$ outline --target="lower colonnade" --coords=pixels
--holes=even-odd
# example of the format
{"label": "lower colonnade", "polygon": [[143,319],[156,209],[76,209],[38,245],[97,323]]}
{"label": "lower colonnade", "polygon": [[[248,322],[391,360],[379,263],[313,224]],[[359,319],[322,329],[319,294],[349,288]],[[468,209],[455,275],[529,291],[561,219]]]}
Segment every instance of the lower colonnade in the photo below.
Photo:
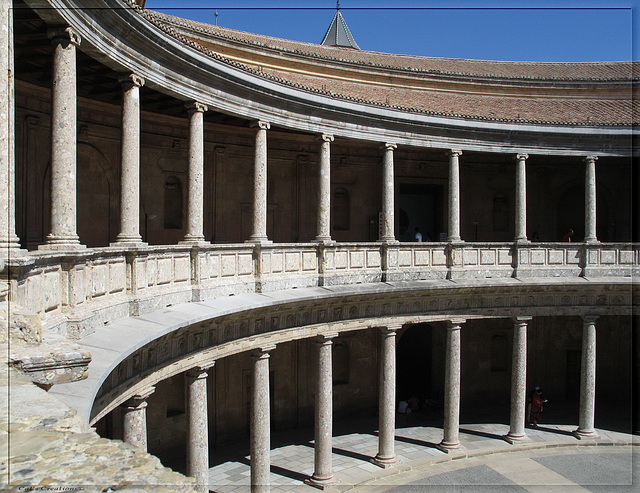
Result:
{"label": "lower colonnade", "polygon": [[[314,426],[314,472],[305,482],[310,485],[323,489],[335,483],[332,465],[332,431],[333,413],[332,390],[332,344],[340,334],[340,324],[317,324],[321,333],[314,336],[312,331],[301,332],[315,341],[315,358],[313,363],[316,375]],[[270,463],[270,405],[270,355],[280,342],[276,338],[256,337],[250,350],[252,365],[251,379],[250,444],[251,490],[257,492],[269,491]],[[379,331],[378,390],[379,401],[378,452],[370,461],[383,468],[393,467],[397,462],[394,444],[395,439],[397,399],[396,392],[396,340],[398,332],[415,323],[416,318],[408,317],[404,323],[400,318],[379,325],[370,319],[364,326]],[[207,375],[219,360],[209,356],[182,373],[186,375],[187,434],[186,452],[187,474],[196,479],[199,491],[205,492],[216,486],[208,484],[209,459]],[[464,331],[467,320],[477,320],[483,318],[474,315],[467,317],[462,316],[432,317],[430,322],[446,325],[446,339],[443,436],[438,448],[445,453],[455,452],[463,448],[460,438],[461,360],[461,335]],[[513,316],[511,391],[509,433],[502,438],[512,444],[527,441],[525,414],[527,374],[527,328],[533,317],[525,315]],[[583,315],[582,360],[580,375],[580,404],[577,430],[573,433],[577,439],[598,438],[594,425],[595,415],[595,370],[596,352],[595,337],[597,316],[590,313]],[[134,389],[135,394],[122,404],[124,440],[146,451],[147,445],[147,400],[154,392],[154,387],[140,382]],[[182,366],[193,364],[193,356],[184,359]],[[112,375],[123,375],[115,368]],[[91,420],[95,423],[101,412]]]}

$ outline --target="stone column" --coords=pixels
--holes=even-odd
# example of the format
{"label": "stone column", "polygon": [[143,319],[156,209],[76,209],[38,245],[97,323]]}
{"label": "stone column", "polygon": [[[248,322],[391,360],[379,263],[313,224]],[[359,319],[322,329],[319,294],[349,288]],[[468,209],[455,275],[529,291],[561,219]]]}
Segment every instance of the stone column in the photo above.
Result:
{"label": "stone column", "polygon": [[267,493],[270,489],[270,403],[269,380],[269,352],[273,350],[275,346],[258,349],[252,355],[254,361],[252,387],[250,436],[251,493]]}
{"label": "stone column", "polygon": [[253,232],[249,240],[250,242],[261,243],[268,242],[267,231],[267,131],[270,127],[270,123],[263,121],[257,121],[252,124],[252,128],[256,128],[255,145],[254,170],[253,220]]}
{"label": "stone column", "polygon": [[193,102],[186,105],[188,109],[190,118],[189,127],[189,177],[188,200],[188,209],[187,232],[183,242],[194,243],[201,243],[205,240],[203,232],[204,228],[203,214],[204,206],[204,182],[203,178],[204,172],[204,120],[203,116],[204,112],[208,110],[207,106],[197,102]]}
{"label": "stone column", "polygon": [[122,405],[124,410],[123,421],[123,441],[139,448],[146,452],[147,450],[147,433],[146,410],[148,397],[155,391],[155,386],[134,396]]}
{"label": "stone column", "polygon": [[119,79],[122,85],[123,94],[122,107],[121,169],[120,224],[120,232],[117,237],[117,244],[139,244],[143,242],[140,233],[140,142],[140,89],[144,84],[144,79],[138,75],[133,74],[120,74]]}
{"label": "stone column", "polygon": [[439,449],[448,453],[461,448],[459,440],[459,419],[460,397],[460,354],[461,342],[460,338],[461,326],[464,320],[450,320],[448,324],[447,330],[444,397],[444,415],[443,438],[442,442],[438,446]]}
{"label": "stone column", "polygon": [[459,157],[463,152],[460,150],[451,150],[448,154],[450,158],[449,167],[449,185],[448,208],[448,241],[455,242],[461,241],[460,232],[460,202],[459,179]]}
{"label": "stone column", "polygon": [[578,439],[597,438],[598,435],[595,429],[595,402],[596,380],[596,321],[597,317],[584,317],[583,322],[583,333],[582,348],[581,369],[580,392],[579,424],[578,428],[574,433]]}
{"label": "stone column", "polygon": [[382,186],[382,203],[383,207],[382,216],[382,224],[381,241],[390,242],[395,242],[394,223],[394,171],[393,152],[398,146],[394,143],[385,143],[384,148]]}
{"label": "stone column", "polygon": [[380,329],[382,334],[381,349],[381,360],[379,366],[379,447],[378,452],[372,462],[380,467],[387,468],[394,464],[397,460],[394,449],[395,431],[396,387],[396,332],[399,327],[384,327]]}
{"label": "stone column", "polygon": [[339,334],[317,336],[317,343],[318,353],[315,410],[315,425],[314,470],[312,477],[305,482],[308,484],[323,489],[334,483],[332,468],[332,415],[333,411],[332,390],[333,381],[332,374],[332,340]]}
{"label": "stone column", "polygon": [[516,168],[516,194],[515,241],[519,243],[527,243],[527,217],[526,194],[526,159],[528,159],[528,155],[521,153],[516,156],[517,161]]}
{"label": "stone column", "polygon": [[77,233],[77,107],[76,80],[76,48],[80,43],[80,36],[70,27],[49,32],[54,44],[51,126],[51,233],[46,237],[45,249],[71,249],[81,247]]}
{"label": "stone column", "polygon": [[0,0],[0,53],[0,137],[0,190],[0,239],[0,257],[6,257],[18,253],[20,246],[15,227],[15,182],[14,123],[15,119],[14,100],[14,71],[13,66],[14,62],[13,41],[12,0]]}
{"label": "stone column", "polygon": [[331,192],[330,187],[331,183],[330,172],[330,144],[334,139],[334,135],[322,134],[320,137],[321,142],[320,151],[319,173],[318,184],[318,202],[317,225],[317,235],[315,240],[318,242],[331,242],[330,223],[331,210],[330,197]]}
{"label": "stone column", "polygon": [[515,317],[514,322],[512,364],[511,397],[510,429],[508,434],[505,436],[505,440],[510,443],[522,442],[528,440],[525,430],[526,408],[526,380],[527,358],[527,325],[532,317]]}
{"label": "stone column", "polygon": [[589,156],[584,159],[586,164],[585,175],[585,232],[584,241],[588,243],[597,243],[596,228],[596,170],[595,163],[598,158],[595,156]]}
{"label": "stone column", "polygon": [[209,462],[207,384],[208,368],[198,367],[186,371],[188,412],[187,464],[187,475],[196,479],[197,490],[203,493],[208,493],[209,489]]}

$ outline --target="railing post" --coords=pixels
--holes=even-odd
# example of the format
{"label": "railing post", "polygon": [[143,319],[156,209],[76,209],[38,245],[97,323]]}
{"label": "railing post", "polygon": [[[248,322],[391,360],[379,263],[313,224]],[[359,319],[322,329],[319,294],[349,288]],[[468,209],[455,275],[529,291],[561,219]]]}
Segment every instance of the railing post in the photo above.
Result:
{"label": "railing post", "polygon": [[262,252],[261,243],[255,243],[252,250],[253,254],[254,278],[254,289],[256,293],[262,293]]}
{"label": "railing post", "polygon": [[316,245],[316,249],[318,272],[318,286],[325,286],[325,273],[326,263],[325,250],[325,246],[324,242],[320,242]]}
{"label": "railing post", "polygon": [[201,273],[201,253],[199,248],[197,244],[194,244],[190,250],[190,268],[191,272],[190,275],[192,290],[192,301],[195,302],[203,301],[200,289]]}

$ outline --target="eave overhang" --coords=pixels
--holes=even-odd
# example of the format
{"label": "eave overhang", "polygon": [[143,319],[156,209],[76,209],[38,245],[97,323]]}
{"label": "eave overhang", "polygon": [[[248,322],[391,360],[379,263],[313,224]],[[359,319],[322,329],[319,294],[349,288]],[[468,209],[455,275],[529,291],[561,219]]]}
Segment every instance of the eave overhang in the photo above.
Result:
{"label": "eave overhang", "polygon": [[542,155],[573,155],[630,156],[639,154],[631,142],[640,132],[636,127],[572,125],[557,125],[469,119],[463,117],[422,113],[364,103],[298,88],[293,85],[263,77],[241,65],[202,50],[198,45],[164,30],[148,20],[129,4],[121,0],[25,0],[50,25],[67,24],[77,30],[82,39],[80,49],[117,72],[132,71],[144,77],[147,86],[184,101],[197,100],[218,111],[250,120],[265,120],[278,127],[312,133],[330,133],[338,137],[421,147],[492,152],[523,152]]}

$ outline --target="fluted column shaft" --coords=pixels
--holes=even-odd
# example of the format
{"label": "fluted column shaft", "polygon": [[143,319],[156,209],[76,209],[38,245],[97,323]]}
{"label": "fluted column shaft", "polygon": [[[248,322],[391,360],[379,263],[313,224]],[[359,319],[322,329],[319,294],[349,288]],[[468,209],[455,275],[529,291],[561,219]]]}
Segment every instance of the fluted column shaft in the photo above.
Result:
{"label": "fluted column shaft", "polygon": [[8,256],[10,250],[17,251],[19,247],[19,240],[16,234],[15,221],[15,155],[14,151],[15,139],[14,125],[15,121],[14,94],[14,60],[13,39],[12,0],[0,0],[0,63],[0,137],[0,190],[0,251],[0,257]]}
{"label": "fluted column shaft", "polygon": [[581,363],[580,397],[579,420],[579,426],[575,433],[578,438],[593,438],[598,436],[595,430],[595,402],[596,380],[596,317],[585,317],[583,324],[582,354]]}
{"label": "fluted column shaft", "polygon": [[117,237],[117,243],[141,243],[142,239],[140,233],[140,115],[140,89],[144,84],[144,79],[135,74],[122,74],[119,78],[123,89],[122,112],[121,186],[120,202],[121,206],[120,215],[120,231]]}
{"label": "fluted column shaft", "polygon": [[381,347],[381,359],[379,367],[379,445],[378,452],[372,462],[386,468],[397,461],[394,448],[395,434],[396,383],[396,332],[399,327],[385,327],[380,329],[382,334]]}
{"label": "fluted column shaft", "polygon": [[528,159],[528,154],[517,154],[516,175],[516,195],[515,234],[515,242],[527,242],[527,228],[526,183],[526,159]]}
{"label": "fluted column shaft", "polygon": [[193,243],[204,242],[204,223],[203,218],[204,210],[204,185],[203,181],[204,167],[204,112],[208,110],[207,106],[197,102],[187,104],[189,115],[189,162],[188,209],[187,231],[184,241]]}
{"label": "fluted column shaft", "polygon": [[460,212],[459,167],[459,157],[463,152],[459,150],[451,150],[448,154],[450,158],[449,165],[449,184],[448,207],[448,241],[460,241]]}
{"label": "fluted column shaft", "polygon": [[253,353],[253,361],[252,388],[250,441],[251,487],[252,493],[267,493],[270,489],[270,404],[269,381],[269,353],[274,347],[260,349]]}
{"label": "fluted column shaft", "polygon": [[527,325],[532,317],[516,317],[514,320],[511,387],[510,429],[505,439],[511,443],[527,440],[527,436],[525,431],[526,397],[527,351]]}
{"label": "fluted column shaft", "polygon": [[254,171],[253,217],[253,232],[249,241],[259,243],[268,241],[267,232],[267,131],[270,127],[269,122],[258,121],[251,126],[256,129],[255,140]]}
{"label": "fluted column shaft", "polygon": [[395,241],[394,226],[394,169],[393,152],[398,146],[393,143],[384,143],[384,149],[382,183],[382,203],[383,207],[382,216],[382,224],[381,241]]}
{"label": "fluted column shaft", "polygon": [[77,107],[76,80],[76,48],[80,43],[80,36],[70,27],[63,30],[58,30],[50,32],[54,45],[51,127],[51,231],[46,240],[46,248],[53,249],[76,248],[80,246],[77,230]]}
{"label": "fluted column shaft", "polygon": [[154,392],[155,388],[153,387],[143,392],[136,395],[123,404],[124,413],[123,418],[123,441],[139,448],[147,452],[147,429],[146,410],[148,397]]}
{"label": "fluted column shaft", "polygon": [[315,436],[314,459],[314,472],[309,482],[315,485],[327,485],[333,480],[332,463],[332,416],[333,412],[332,389],[333,382],[332,373],[332,340],[337,334],[318,336],[317,341],[317,348],[318,352],[315,409]]}
{"label": "fluted column shaft", "polygon": [[208,483],[209,461],[208,426],[207,381],[208,373],[206,368],[194,368],[186,372],[187,388],[188,415],[187,462],[187,475],[195,478],[197,490],[203,493],[208,493],[209,489]]}
{"label": "fluted column shaft", "polygon": [[585,158],[585,234],[584,241],[588,243],[593,243],[597,242],[596,229],[596,168],[595,163],[598,157],[594,156],[589,156]]}
{"label": "fluted column shaft", "polygon": [[447,331],[445,373],[444,400],[444,414],[443,439],[439,446],[442,451],[448,451],[460,448],[459,435],[460,384],[461,342],[460,334],[463,321],[453,320],[448,323]]}
{"label": "fluted column shaft", "polygon": [[330,147],[331,143],[334,139],[333,135],[324,134],[320,136],[320,158],[319,167],[318,190],[317,234],[316,241],[321,242],[331,241],[330,226],[330,210],[331,212],[330,196],[331,192],[330,187],[331,183],[330,172]]}

